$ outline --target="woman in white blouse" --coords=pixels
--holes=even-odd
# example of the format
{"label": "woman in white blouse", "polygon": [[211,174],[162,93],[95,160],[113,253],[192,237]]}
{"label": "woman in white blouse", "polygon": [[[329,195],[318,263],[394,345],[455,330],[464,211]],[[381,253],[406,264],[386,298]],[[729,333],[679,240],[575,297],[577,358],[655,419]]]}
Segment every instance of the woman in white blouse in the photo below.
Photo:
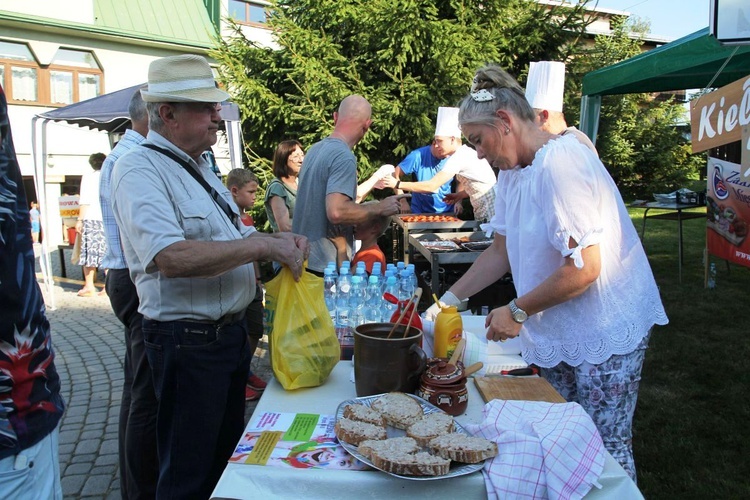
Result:
{"label": "woman in white blouse", "polygon": [[541,373],[567,400],[580,403],[596,423],[606,447],[635,480],[631,429],[643,361],[652,325],[668,322],[647,258],[615,183],[595,154],[572,137],[555,135],[537,128],[534,114],[517,82],[498,66],[488,66],[477,71],[471,93],[461,102],[459,120],[463,133],[475,147],[478,154],[499,171],[494,215],[490,224],[495,233],[493,243],[440,300],[451,305],[480,291],[511,270],[518,297],[508,304],[491,311],[486,320],[488,340],[503,341],[520,335],[524,360],[541,367]]}

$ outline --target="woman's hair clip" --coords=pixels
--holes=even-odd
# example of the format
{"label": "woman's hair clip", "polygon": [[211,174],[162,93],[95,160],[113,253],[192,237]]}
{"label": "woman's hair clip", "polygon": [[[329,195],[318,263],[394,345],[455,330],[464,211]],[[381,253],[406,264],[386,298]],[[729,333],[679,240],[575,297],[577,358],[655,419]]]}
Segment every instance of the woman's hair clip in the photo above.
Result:
{"label": "woman's hair clip", "polygon": [[496,97],[486,89],[481,89],[477,91],[470,94],[472,98],[475,102],[487,102],[492,100]]}

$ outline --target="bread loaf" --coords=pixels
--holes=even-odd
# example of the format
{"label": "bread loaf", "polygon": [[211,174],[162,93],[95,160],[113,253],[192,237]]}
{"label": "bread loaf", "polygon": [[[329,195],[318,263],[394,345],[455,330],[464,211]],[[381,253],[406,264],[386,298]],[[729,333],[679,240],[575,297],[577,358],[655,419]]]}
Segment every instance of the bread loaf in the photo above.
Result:
{"label": "bread loaf", "polygon": [[354,445],[359,445],[362,441],[369,440],[384,440],[387,436],[386,430],[384,426],[379,426],[364,422],[357,421],[344,418],[340,418],[336,423],[334,428],[336,436],[338,439]]}
{"label": "bread loaf", "polygon": [[396,450],[382,450],[372,455],[372,461],[373,465],[381,470],[395,474],[404,475],[429,476],[436,476],[448,474],[450,467],[450,460],[434,456],[426,452],[408,453]]}
{"label": "bread loaf", "polygon": [[400,429],[406,429],[415,422],[422,419],[423,415],[423,411],[421,406],[415,399],[404,393],[400,392],[391,392],[380,397],[372,402],[372,408],[380,412],[386,420],[387,424]]}
{"label": "bread loaf", "polygon": [[433,454],[437,455],[444,458],[460,462],[469,463],[477,463],[496,456],[498,452],[497,444],[481,437],[474,437],[458,433],[451,433],[436,437],[429,442],[429,448]]}
{"label": "bread loaf", "polygon": [[453,417],[441,412],[436,412],[424,415],[422,419],[409,426],[406,432],[407,436],[414,438],[421,447],[426,447],[433,438],[449,433],[453,432],[455,428]]}
{"label": "bread loaf", "polygon": [[392,452],[396,451],[406,453],[414,453],[420,450],[416,441],[409,437],[398,437],[381,440],[367,440],[360,443],[358,449],[360,454],[371,460],[374,454]]}
{"label": "bread loaf", "polygon": [[386,423],[385,419],[381,413],[373,409],[361,404],[351,404],[344,406],[343,417],[353,420],[370,423],[379,426],[384,427]]}

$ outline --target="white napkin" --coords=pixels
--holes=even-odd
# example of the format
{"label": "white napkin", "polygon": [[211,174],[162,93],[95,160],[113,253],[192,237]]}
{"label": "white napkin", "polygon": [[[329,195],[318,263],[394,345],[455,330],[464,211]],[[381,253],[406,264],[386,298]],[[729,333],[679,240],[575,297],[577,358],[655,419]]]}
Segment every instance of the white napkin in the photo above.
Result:
{"label": "white napkin", "polygon": [[486,462],[483,471],[489,499],[524,498],[577,499],[587,494],[593,486],[600,487],[598,481],[604,469],[605,458],[603,442],[591,418],[578,403],[558,403],[494,400],[484,406],[484,421],[477,425],[464,425],[470,433],[493,441],[498,444],[499,454]]}

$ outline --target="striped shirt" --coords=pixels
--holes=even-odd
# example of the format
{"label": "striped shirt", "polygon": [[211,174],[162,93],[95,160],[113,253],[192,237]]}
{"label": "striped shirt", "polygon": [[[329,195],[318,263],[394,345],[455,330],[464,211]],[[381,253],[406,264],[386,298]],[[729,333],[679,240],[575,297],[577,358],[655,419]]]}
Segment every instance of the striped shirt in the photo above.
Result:
{"label": "striped shirt", "polygon": [[144,136],[129,128],[124,135],[107,157],[102,166],[101,171],[99,196],[107,245],[107,252],[100,266],[105,269],[127,269],[128,265],[122,249],[120,232],[115,220],[114,214],[111,207],[111,176],[116,160],[134,147],[145,140]]}

